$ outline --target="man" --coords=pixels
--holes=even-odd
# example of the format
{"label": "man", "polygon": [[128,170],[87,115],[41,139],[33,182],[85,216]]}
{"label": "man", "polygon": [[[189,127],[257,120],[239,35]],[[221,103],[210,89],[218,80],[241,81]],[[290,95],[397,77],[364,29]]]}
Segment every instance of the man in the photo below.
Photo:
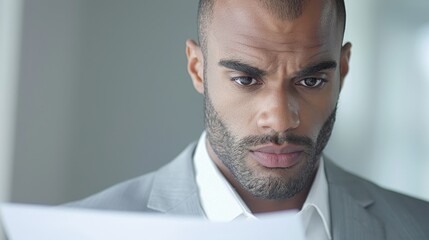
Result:
{"label": "man", "polygon": [[351,43],[342,44],[345,25],[345,11],[343,0],[201,0],[199,8],[199,31],[200,45],[191,40],[186,41],[186,52],[188,60],[188,70],[196,90],[205,96],[205,131],[197,144],[192,144],[172,162],[159,170],[118,185],[72,205],[80,207],[201,216],[211,220],[230,221],[240,218],[255,218],[255,214],[290,209],[298,209],[303,222],[308,239],[429,239],[429,203],[388,191],[342,170],[322,155],[333,128],[339,95],[347,73],[351,50]]}

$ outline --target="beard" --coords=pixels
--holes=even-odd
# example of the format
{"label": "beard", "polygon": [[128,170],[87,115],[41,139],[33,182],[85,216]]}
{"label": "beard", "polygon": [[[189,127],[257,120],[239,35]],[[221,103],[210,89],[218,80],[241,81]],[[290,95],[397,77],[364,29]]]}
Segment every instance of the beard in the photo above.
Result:
{"label": "beard", "polygon": [[[315,141],[308,137],[296,135],[288,131],[281,133],[276,133],[265,135],[257,135],[249,136],[239,139],[229,130],[222,119],[214,108],[205,85],[205,94],[204,99],[205,111],[205,127],[207,134],[207,138],[214,152],[244,190],[248,192],[255,197],[264,199],[277,200],[291,198],[311,185],[317,169],[317,164],[323,150],[327,144],[331,134],[334,125],[336,113],[336,106],[324,123]],[[297,145],[304,146],[304,150],[300,160],[303,164],[297,165],[298,169],[283,168],[269,169],[254,166],[253,168],[245,161],[249,153],[249,149],[263,144],[271,143],[280,145],[286,142]],[[262,174],[267,171],[277,174]]]}

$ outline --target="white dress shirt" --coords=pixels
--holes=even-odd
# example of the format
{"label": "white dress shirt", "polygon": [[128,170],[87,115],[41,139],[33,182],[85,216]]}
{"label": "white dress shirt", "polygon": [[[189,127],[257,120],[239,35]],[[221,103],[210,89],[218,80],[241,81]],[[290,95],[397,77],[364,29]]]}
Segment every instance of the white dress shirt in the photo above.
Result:
{"label": "white dress shirt", "polygon": [[[202,206],[207,218],[212,221],[231,221],[242,218],[249,219],[256,219],[239,195],[222,174],[211,159],[208,153],[206,145],[206,134],[204,131],[200,138],[193,158],[196,175],[196,180],[199,191],[199,195]],[[323,159],[321,159],[316,176],[302,209],[297,213],[302,220],[307,240],[332,240],[330,232],[330,215],[328,187],[323,165]]]}

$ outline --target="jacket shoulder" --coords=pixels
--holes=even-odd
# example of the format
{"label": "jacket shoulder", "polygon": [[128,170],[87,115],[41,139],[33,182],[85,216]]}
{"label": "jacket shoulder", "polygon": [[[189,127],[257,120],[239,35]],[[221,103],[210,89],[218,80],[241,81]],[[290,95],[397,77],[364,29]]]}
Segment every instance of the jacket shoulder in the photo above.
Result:
{"label": "jacket shoulder", "polygon": [[326,164],[325,170],[327,174],[328,181],[330,185],[334,185],[343,189],[356,197],[359,195],[363,195],[368,194],[376,200],[382,199],[386,201],[392,202],[392,204],[399,204],[405,207],[410,207],[410,209],[420,209],[429,210],[429,202],[400,193],[384,188],[374,183],[349,172],[341,168],[332,162],[331,160],[327,159]]}
{"label": "jacket shoulder", "polygon": [[429,225],[429,202],[416,198],[407,195],[382,188],[374,184],[372,191],[375,197],[376,201],[374,205],[369,208],[373,211],[378,214],[376,215],[387,217],[396,217],[398,222],[413,224],[422,226],[426,229],[426,233],[429,237],[429,232],[427,228]]}
{"label": "jacket shoulder", "polygon": [[429,237],[429,231],[426,226],[429,226],[429,202],[409,196],[381,187],[376,184],[357,176],[342,169],[329,160],[327,160],[325,166],[325,170],[327,178],[329,184],[329,188],[334,188],[338,191],[350,196],[362,205],[371,215],[376,217],[385,227],[386,235],[392,237],[391,239],[395,239],[394,234],[399,235],[413,236],[415,234],[421,234]]}
{"label": "jacket shoulder", "polygon": [[196,143],[191,143],[187,148],[172,161],[157,170],[138,177],[115,185],[105,190],[84,199],[63,205],[67,207],[125,211],[154,212],[159,212],[159,207],[157,204],[164,203],[171,198],[171,205],[177,204],[177,199],[172,197],[173,193],[180,196],[193,194],[196,190],[196,185],[194,182],[193,168],[191,160]]}
{"label": "jacket shoulder", "polygon": [[100,192],[81,200],[65,204],[66,207],[110,210],[129,211],[149,211],[146,206],[152,188],[155,172],[151,172],[141,176],[115,185]]}

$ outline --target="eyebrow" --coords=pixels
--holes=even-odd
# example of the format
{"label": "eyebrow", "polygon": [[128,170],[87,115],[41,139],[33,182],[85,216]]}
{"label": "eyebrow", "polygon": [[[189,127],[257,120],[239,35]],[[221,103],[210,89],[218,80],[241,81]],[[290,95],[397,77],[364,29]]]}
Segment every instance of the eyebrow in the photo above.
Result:
{"label": "eyebrow", "polygon": [[[262,77],[268,74],[263,70],[258,68],[242,62],[238,60],[219,60],[219,65],[224,67],[244,73],[249,75],[253,77]],[[315,74],[321,71],[325,70],[334,69],[337,67],[337,63],[332,60],[327,60],[329,61],[324,61],[312,64],[302,69],[295,73],[295,77],[299,78]]]}
{"label": "eyebrow", "polygon": [[262,77],[267,74],[267,72],[258,68],[242,62],[238,60],[222,60],[217,63],[221,66],[234,70],[250,75],[250,76],[259,78]]}
{"label": "eyebrow", "polygon": [[334,69],[337,67],[337,63],[336,62],[332,60],[327,60],[329,61],[324,61],[309,65],[295,73],[295,76],[298,78],[307,76],[312,75],[324,70]]}

